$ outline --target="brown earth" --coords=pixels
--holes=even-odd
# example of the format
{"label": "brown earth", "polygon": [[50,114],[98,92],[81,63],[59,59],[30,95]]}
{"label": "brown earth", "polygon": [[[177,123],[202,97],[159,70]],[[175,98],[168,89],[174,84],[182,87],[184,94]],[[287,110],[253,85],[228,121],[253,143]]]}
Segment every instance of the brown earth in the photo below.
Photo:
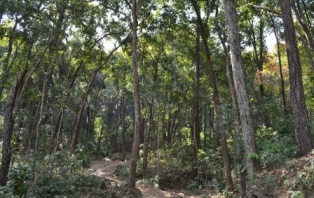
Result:
{"label": "brown earth", "polygon": [[[88,170],[92,174],[101,177],[105,178],[107,180],[111,181],[111,185],[122,186],[125,181],[115,175],[114,173],[118,166],[124,165],[128,162],[123,162],[120,160],[112,160],[106,159],[104,160],[93,160],[91,164],[91,168]],[[143,198],[162,198],[177,197],[198,198],[202,196],[198,195],[191,195],[190,192],[181,191],[175,190],[169,190],[165,191],[158,189],[155,188],[151,185],[137,185],[137,187],[141,192]]]}

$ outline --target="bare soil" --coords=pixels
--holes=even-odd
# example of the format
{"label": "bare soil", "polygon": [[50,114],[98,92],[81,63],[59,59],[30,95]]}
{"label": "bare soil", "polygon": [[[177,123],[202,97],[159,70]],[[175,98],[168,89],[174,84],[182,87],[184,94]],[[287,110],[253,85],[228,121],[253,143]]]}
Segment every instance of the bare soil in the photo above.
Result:
{"label": "bare soil", "polygon": [[[93,160],[91,164],[91,168],[89,169],[90,173],[99,177],[102,177],[115,183],[113,184],[119,186],[125,181],[121,180],[121,178],[117,177],[114,173],[118,166],[125,164],[127,162],[123,162],[120,160],[113,160],[106,159],[102,160]],[[155,188],[151,185],[137,185],[137,187],[141,192],[143,198],[162,198],[177,197],[198,198],[201,196],[197,195],[189,195],[191,194],[184,191],[170,190],[165,191],[158,189]]]}

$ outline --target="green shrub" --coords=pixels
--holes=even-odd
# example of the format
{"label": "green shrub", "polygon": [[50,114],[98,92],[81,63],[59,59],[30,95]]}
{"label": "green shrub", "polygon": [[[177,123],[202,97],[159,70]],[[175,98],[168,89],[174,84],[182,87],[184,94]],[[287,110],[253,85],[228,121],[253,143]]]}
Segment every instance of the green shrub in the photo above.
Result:
{"label": "green shrub", "polygon": [[195,190],[199,189],[199,185],[197,181],[193,180],[192,180],[188,183],[187,188],[189,190]]}
{"label": "green shrub", "polygon": [[[0,197],[26,197],[81,197],[90,194],[90,193],[105,190],[107,186],[106,181],[93,175],[83,175],[82,158],[86,155],[81,155],[79,160],[76,156],[68,157],[67,152],[58,152],[54,155],[48,155],[44,157],[36,157],[32,155],[14,160],[19,162],[10,167],[8,185],[4,187],[0,187]],[[80,150],[81,154],[84,154],[85,150]]]}
{"label": "green shrub", "polygon": [[33,173],[31,168],[28,164],[19,163],[10,169],[9,174],[9,179],[8,186],[13,187],[14,196],[15,195],[17,195],[22,196],[26,194],[29,187],[29,182],[33,176]]}
{"label": "green shrub", "polygon": [[294,137],[290,137],[287,135],[281,135],[276,131],[271,128],[267,128],[263,127],[257,130],[257,145],[258,143],[260,154],[259,152],[259,157],[261,161],[263,167],[271,167],[277,165],[283,164],[286,160],[291,158],[295,156],[297,152],[297,147],[295,142]]}

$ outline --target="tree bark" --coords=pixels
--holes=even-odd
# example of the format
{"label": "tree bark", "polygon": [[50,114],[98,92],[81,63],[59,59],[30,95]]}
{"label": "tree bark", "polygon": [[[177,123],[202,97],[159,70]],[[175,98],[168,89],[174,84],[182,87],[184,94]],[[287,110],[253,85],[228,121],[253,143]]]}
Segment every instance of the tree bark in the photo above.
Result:
{"label": "tree bark", "polygon": [[295,29],[293,23],[292,13],[291,8],[291,4],[289,0],[279,0],[279,4],[282,12],[283,23],[284,27],[284,32],[286,44],[286,49],[288,58],[290,87],[290,96],[294,115],[294,119],[295,135],[298,145],[300,154],[304,155],[310,152],[313,147],[313,143],[310,130],[309,119],[303,89],[302,72],[299,52],[297,44]]}
{"label": "tree bark", "polygon": [[151,102],[147,102],[149,107],[149,116],[148,120],[149,124],[147,131],[145,135],[143,153],[143,169],[144,175],[147,171],[148,167],[148,157],[149,149],[151,134],[153,130],[153,125],[154,121],[153,116],[154,99],[153,98]]}
{"label": "tree bark", "polygon": [[38,120],[36,124],[35,137],[35,151],[39,150],[38,149],[39,140],[40,132],[39,134],[40,129],[40,125],[42,124],[43,111],[46,99],[46,95],[48,83],[48,76],[51,75],[52,75],[52,70],[46,72],[44,71],[43,70],[44,75],[42,87],[42,93],[39,105],[39,111]]}
{"label": "tree bark", "polygon": [[[81,121],[87,100],[88,96],[90,92],[94,81],[98,73],[104,66],[109,60],[114,53],[124,42],[123,40],[118,47],[117,45],[109,54],[108,54],[106,58],[103,62],[99,63],[99,65],[94,71],[89,81],[88,85],[86,89],[82,100],[80,109],[75,121],[74,129],[72,135],[71,144],[69,150],[69,155],[73,155],[75,150],[75,148],[78,142],[78,138]],[[100,61],[102,58],[101,56]]]}
{"label": "tree bark", "polygon": [[126,152],[126,132],[127,128],[126,117],[126,100],[124,95],[122,95],[121,104],[121,109],[122,113],[121,111],[122,127],[122,132],[121,136],[122,140],[122,148],[121,146],[122,157],[125,158]]}
{"label": "tree bark", "polygon": [[37,120],[36,115],[37,117],[38,108],[36,102],[38,101],[33,101],[31,104],[33,107],[32,111],[30,115],[28,115],[28,124],[27,129],[26,136],[24,144],[24,154],[29,154],[30,150],[31,150],[33,145],[34,145],[33,129],[35,128],[35,121]]}
{"label": "tree bark", "polygon": [[222,152],[224,163],[224,168],[226,184],[228,190],[232,191],[234,190],[233,183],[231,175],[230,162],[229,158],[227,145],[226,141],[226,137],[225,130],[221,122],[222,119],[221,112],[219,94],[215,76],[211,63],[211,54],[209,48],[208,42],[207,41],[208,37],[207,30],[207,23],[203,23],[200,10],[196,0],[191,0],[192,3],[197,16],[197,22],[199,26],[200,30],[200,35],[202,39],[204,48],[205,48],[205,54],[208,72],[209,78],[213,91],[213,99],[214,107],[215,111],[220,134],[220,143],[222,148]]}
{"label": "tree bark", "polygon": [[97,68],[93,73],[89,82],[82,100],[80,108],[78,114],[76,118],[74,129],[72,135],[71,144],[69,150],[69,156],[73,155],[77,144],[78,143],[78,139],[79,131],[83,114],[87,101],[87,99],[92,87],[92,84],[98,72]]}
{"label": "tree bark", "polygon": [[244,77],[244,71],[242,65],[242,61],[240,43],[240,37],[237,22],[237,17],[235,5],[234,0],[224,0],[225,18],[226,18],[228,34],[228,40],[230,45],[231,59],[232,64],[233,78],[236,90],[237,95],[237,99],[240,113],[240,117],[242,129],[244,146],[246,157],[246,161],[247,169],[249,177],[253,177],[260,169],[260,163],[256,155],[258,155],[258,152],[256,144],[254,131],[250,109],[249,104],[249,100],[246,88]]}
{"label": "tree bark", "polygon": [[258,81],[260,93],[261,97],[264,97],[265,93],[264,91],[263,76],[263,64],[264,60],[263,55],[264,45],[263,41],[264,29],[264,22],[262,17],[262,13],[260,13],[260,17],[259,36],[259,41],[260,45],[259,46],[259,50],[257,50],[257,43],[254,31],[254,21],[252,21],[252,25],[251,23],[253,34],[252,33],[253,40],[252,44],[253,42],[254,55],[256,63],[256,66],[258,74]]}
{"label": "tree bark", "polygon": [[195,79],[194,83],[195,85],[194,94],[193,121],[193,140],[194,144],[193,144],[192,173],[192,177],[193,179],[197,177],[198,175],[198,150],[200,143],[200,119],[199,100],[200,74],[200,39],[199,28],[197,28],[197,33],[195,51],[196,55],[195,56]]}
{"label": "tree bark", "polygon": [[137,162],[139,155],[140,133],[141,135],[141,117],[140,102],[139,83],[138,70],[137,57],[138,39],[137,35],[138,21],[138,4],[137,0],[132,0],[132,29],[133,33],[132,48],[132,63],[134,90],[133,96],[134,98],[134,133],[130,163],[130,168],[128,178],[128,187],[131,189],[135,189],[136,176],[136,172]]}
{"label": "tree bark", "polygon": [[[256,65],[258,82],[260,97],[261,98],[260,103],[261,104],[259,109],[261,116],[261,118],[263,122],[266,127],[267,128],[271,127],[271,124],[268,117],[267,113],[265,109],[265,99],[264,101],[265,96],[265,92],[263,80],[263,71],[264,55],[263,57],[264,49],[264,20],[263,16],[262,11],[260,11],[259,16],[260,20],[259,25],[259,36],[260,37],[256,38],[254,30],[254,19],[252,19],[252,25],[251,23],[252,31],[252,35],[253,39],[252,43],[253,43],[254,54]],[[257,43],[259,43],[259,49],[257,49]]]}
{"label": "tree bark", "polygon": [[52,144],[53,142],[51,150],[54,155],[60,148],[61,133],[62,125],[62,121],[64,110],[63,106],[62,108],[61,106],[61,110],[60,110],[56,119],[56,122],[54,128],[54,133],[52,139],[53,137]]}
{"label": "tree bark", "polygon": [[[10,66],[9,65],[10,59],[12,52],[13,49],[14,33],[15,32],[18,25],[20,21],[21,20],[16,19],[13,27],[12,30],[11,34],[8,39],[7,51],[6,56],[3,61],[2,66],[1,76],[0,81],[0,97],[2,97],[2,93],[7,79],[9,75],[9,70]],[[0,7],[5,3],[2,2]],[[1,11],[0,12],[0,17],[1,15]]]}
{"label": "tree bark", "polygon": [[7,183],[8,179],[8,175],[10,164],[12,154],[11,151],[11,144],[13,129],[15,121],[15,108],[18,102],[17,99],[18,98],[22,88],[24,78],[27,72],[26,68],[25,70],[21,72],[12,88],[7,102],[6,107],[4,118],[3,142],[2,149],[2,158],[0,170],[0,185],[4,187]]}
{"label": "tree bark", "polygon": [[237,167],[237,172],[240,177],[240,194],[242,198],[246,197],[245,196],[246,190],[246,173],[241,169],[243,158],[243,149],[241,145],[242,141],[241,136],[241,128],[239,116],[238,107],[236,97],[236,93],[235,88],[233,83],[232,74],[231,70],[232,70],[229,60],[228,53],[226,53],[226,60],[227,76],[230,89],[232,102],[232,106],[233,110],[232,109],[234,127],[235,133],[234,141],[234,145],[236,152],[236,156],[234,156],[235,163]]}
{"label": "tree bark", "polygon": [[12,156],[11,149],[11,143],[13,131],[15,120],[16,115],[15,114],[18,107],[18,102],[19,102],[25,81],[24,80],[28,70],[27,70],[30,58],[32,53],[33,43],[30,43],[27,54],[27,56],[24,62],[24,68],[20,73],[17,78],[11,89],[10,94],[7,101],[4,118],[3,140],[2,151],[2,158],[0,170],[0,184],[1,186],[5,186],[7,182],[8,178],[8,174],[10,166],[11,156]]}
{"label": "tree bark", "polygon": [[[235,134],[234,137],[234,146],[236,153],[234,157],[235,164],[237,168],[236,171],[236,176],[241,178],[240,179],[240,192],[241,198],[244,198],[246,195],[246,173],[241,169],[243,158],[243,149],[241,145],[242,144],[241,133],[241,128],[239,114],[236,96],[235,86],[234,85],[232,75],[232,69],[231,67],[229,53],[228,48],[226,45],[226,40],[227,42],[226,36],[223,32],[219,25],[217,20],[215,20],[215,25],[218,30],[218,36],[220,40],[224,50],[225,55],[226,73],[227,78],[231,95],[232,105],[232,111],[234,127]],[[218,12],[217,11],[216,17],[218,16]]]}
{"label": "tree bark", "polygon": [[284,79],[282,67],[281,55],[280,48],[279,36],[278,36],[275,22],[272,16],[270,16],[270,19],[272,23],[273,28],[276,41],[277,52],[279,68],[280,82],[280,91],[282,99],[283,111],[284,116],[287,116],[288,114],[286,98],[285,88],[285,84]]}
{"label": "tree bark", "polygon": [[[60,136],[61,134],[62,119],[64,110],[65,110],[64,106],[61,106],[58,114],[56,119],[53,136],[52,140],[51,144],[52,142],[51,152],[54,153],[58,150],[61,138]],[[83,64],[83,61],[81,61],[77,68],[75,70],[73,77],[67,90],[65,95],[62,98],[61,102],[66,102],[67,99],[70,94],[70,91],[73,86],[75,81],[77,78],[79,71],[81,68]],[[59,138],[60,137],[60,140]]]}

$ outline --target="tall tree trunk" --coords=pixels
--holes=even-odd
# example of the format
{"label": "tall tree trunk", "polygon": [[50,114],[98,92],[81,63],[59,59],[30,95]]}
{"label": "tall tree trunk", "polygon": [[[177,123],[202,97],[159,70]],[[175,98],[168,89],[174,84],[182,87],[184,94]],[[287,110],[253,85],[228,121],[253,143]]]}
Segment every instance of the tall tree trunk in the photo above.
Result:
{"label": "tall tree trunk", "polygon": [[12,156],[11,147],[11,143],[13,131],[15,120],[15,114],[18,107],[19,100],[20,100],[23,89],[25,83],[24,79],[27,73],[27,70],[30,58],[32,53],[33,43],[30,43],[26,59],[25,59],[23,68],[25,68],[20,73],[12,87],[6,105],[5,113],[4,118],[3,141],[2,150],[2,157],[0,171],[0,184],[1,186],[5,186],[7,182],[8,178],[8,174],[10,166],[11,156]]}
{"label": "tall tree trunk", "polygon": [[[65,109],[65,107],[63,106],[61,106],[57,117],[56,120],[52,142],[51,152],[54,153],[58,149],[60,142],[59,140],[61,140],[61,131],[62,121],[63,113]],[[81,68],[83,64],[83,61],[81,61],[77,68],[75,70],[73,77],[67,90],[65,95],[62,98],[62,102],[63,102],[67,101],[68,97],[70,94],[71,89],[74,85],[74,83],[77,78],[79,71]],[[57,138],[60,137],[60,139]]]}
{"label": "tall tree trunk", "polygon": [[[259,90],[261,98],[260,103],[261,104],[259,109],[263,123],[267,128],[271,127],[271,124],[267,115],[265,108],[265,102],[264,100],[265,96],[265,92],[263,80],[263,68],[264,58],[263,54],[264,50],[264,20],[263,15],[261,10],[259,14],[260,19],[259,26],[259,36],[260,37],[256,38],[254,30],[254,25],[253,25],[255,22],[253,18],[252,23],[252,27],[253,35],[252,33],[253,40],[253,44],[254,54],[256,65],[258,82]],[[257,43],[259,43],[259,49],[257,49]]]}
{"label": "tall tree trunk", "polygon": [[28,154],[30,151],[32,147],[32,145],[34,145],[33,131],[35,124],[36,117],[38,109],[37,104],[36,106],[36,101],[31,103],[33,106],[33,107],[31,115],[28,115],[28,124],[26,134],[26,136],[24,144],[24,154]]}
{"label": "tall tree trunk", "polygon": [[[226,73],[230,90],[232,102],[232,111],[235,134],[234,141],[234,146],[236,151],[236,155],[234,156],[234,160],[237,168],[236,171],[236,176],[240,176],[240,192],[241,198],[244,198],[246,195],[246,173],[243,171],[241,169],[243,158],[243,149],[241,143],[242,143],[241,132],[241,128],[239,114],[236,96],[235,86],[234,85],[232,75],[232,70],[230,62],[228,47],[227,48],[226,43],[227,39],[219,25],[217,20],[215,20],[215,25],[218,31],[218,35],[224,50],[225,56],[226,69]],[[217,17],[218,16],[218,12],[217,11],[216,16]]]}
{"label": "tall tree trunk", "polygon": [[97,144],[96,149],[97,147],[96,151],[96,155],[99,156],[100,156],[101,148],[101,142],[103,138],[103,134],[105,126],[104,128],[105,124],[105,122],[103,122],[101,127],[100,134],[97,140],[97,142],[96,146]]}
{"label": "tall tree trunk", "polygon": [[126,100],[124,95],[122,95],[121,108],[122,113],[121,111],[122,127],[122,132],[121,136],[122,140],[122,145],[121,150],[123,159],[125,158],[126,150],[125,145],[126,147],[126,132],[127,128],[126,119],[126,103],[125,99]]}
{"label": "tall tree trunk", "polygon": [[39,150],[38,149],[39,139],[40,133],[40,126],[42,123],[42,116],[45,103],[46,97],[47,88],[48,84],[48,76],[52,74],[52,70],[45,72],[44,70],[44,75],[42,87],[42,93],[39,105],[39,109],[38,114],[39,112],[38,118],[37,125],[36,123],[35,136],[36,134],[35,141],[35,151]]}
{"label": "tall tree trunk", "polygon": [[193,118],[193,143],[194,141],[193,147],[192,176],[193,179],[197,177],[198,175],[198,150],[200,143],[200,127],[199,129],[200,124],[200,120],[199,116],[200,114],[199,99],[200,75],[200,39],[199,28],[197,28],[196,44],[195,49],[195,79],[194,97]]}
{"label": "tall tree trunk", "polygon": [[23,83],[24,78],[27,72],[26,68],[24,71],[22,71],[16,80],[12,88],[7,102],[6,107],[4,118],[3,142],[2,149],[2,158],[0,170],[0,185],[4,187],[7,183],[8,179],[8,172],[9,170],[12,153],[11,152],[11,144],[13,129],[15,121],[15,109],[17,105],[18,101],[17,100],[22,89]]}
{"label": "tall tree trunk", "polygon": [[263,76],[263,52],[264,48],[263,41],[264,23],[262,16],[262,13],[260,13],[260,17],[259,36],[259,41],[260,45],[259,46],[259,51],[257,48],[257,44],[254,29],[254,25],[255,21],[252,21],[251,27],[252,27],[253,44],[254,54],[256,65],[257,70],[258,74],[258,81],[260,93],[261,97],[264,97],[265,93],[264,94]]}
{"label": "tall tree trunk", "polygon": [[132,29],[133,33],[132,48],[132,68],[133,72],[134,90],[133,97],[134,95],[134,133],[131,157],[130,162],[130,166],[128,178],[128,187],[131,189],[135,189],[136,176],[136,172],[137,162],[139,154],[139,148],[141,129],[141,117],[140,102],[139,83],[138,70],[137,57],[138,39],[137,35],[138,21],[138,4],[137,0],[132,0]]}
{"label": "tall tree trunk", "polygon": [[220,102],[218,88],[216,83],[216,79],[211,63],[211,55],[207,39],[208,39],[207,28],[207,23],[203,23],[200,10],[198,4],[196,0],[191,0],[192,3],[197,16],[197,20],[200,30],[200,35],[202,39],[205,50],[206,61],[207,65],[208,73],[211,84],[213,91],[213,99],[214,107],[215,111],[220,134],[220,143],[222,148],[222,152],[224,164],[224,168],[226,184],[227,188],[231,191],[233,191],[234,190],[232,178],[231,173],[230,162],[227,145],[226,141],[226,137],[225,130],[222,124],[222,120]]}
{"label": "tall tree trunk", "polygon": [[302,72],[299,53],[296,38],[295,27],[294,29],[291,7],[290,1],[286,0],[279,0],[279,4],[281,9],[283,21],[287,55],[288,57],[290,88],[290,94],[294,116],[294,120],[295,134],[299,149],[300,154],[304,155],[310,152],[313,147],[313,143],[310,130],[309,119],[303,89]]}
{"label": "tall tree trunk", "polygon": [[151,134],[153,130],[153,121],[154,123],[153,114],[154,100],[153,98],[150,104],[148,101],[149,109],[149,121],[148,119],[149,124],[145,137],[144,141],[143,156],[143,172],[145,173],[147,172],[148,164],[148,159],[149,147]]}
{"label": "tall tree trunk", "polygon": [[230,89],[232,102],[232,106],[233,110],[232,111],[235,134],[234,141],[234,145],[236,152],[236,156],[234,156],[235,163],[237,167],[237,172],[240,177],[240,193],[242,198],[246,197],[245,196],[246,190],[246,173],[243,171],[241,169],[243,158],[243,154],[244,154],[241,143],[242,143],[241,132],[241,128],[239,116],[238,107],[236,97],[236,93],[235,88],[233,83],[232,74],[231,70],[232,70],[229,60],[228,53],[226,53],[226,60],[227,76]]}
{"label": "tall tree trunk", "polygon": [[[71,144],[69,150],[69,155],[73,155],[77,144],[78,142],[78,138],[81,121],[85,107],[89,93],[90,93],[93,83],[98,73],[104,66],[109,60],[114,53],[124,42],[123,40],[121,43],[112,50],[110,52],[107,56],[104,61],[99,63],[99,65],[94,71],[90,79],[87,87],[84,94],[81,104],[80,109],[77,116],[76,117],[74,128],[72,134]],[[100,60],[102,60],[103,59],[101,55]]]}
{"label": "tall tree trunk", "polygon": [[97,73],[98,73],[97,68],[93,73],[91,78],[85,91],[81,104],[79,111],[77,115],[75,123],[73,133],[72,131],[72,135],[71,144],[69,150],[69,156],[73,155],[77,144],[78,143],[78,139],[79,131],[83,114],[84,112],[87,101],[88,96],[91,90],[93,82],[95,78]]}
{"label": "tall tree trunk", "polygon": [[282,99],[283,104],[283,112],[284,116],[287,116],[288,114],[287,106],[286,101],[285,85],[283,73],[282,66],[281,56],[280,47],[279,37],[277,33],[276,25],[272,16],[270,16],[270,19],[272,23],[273,28],[276,41],[277,54],[279,67],[280,81],[280,91]]}
{"label": "tall tree trunk", "polygon": [[[14,25],[12,29],[11,34],[8,39],[7,51],[6,56],[3,61],[2,66],[2,72],[0,80],[0,97],[2,97],[2,93],[7,79],[9,75],[9,65],[10,59],[12,52],[13,49],[14,33],[15,32],[18,25],[20,21],[20,19],[16,19]],[[0,7],[4,6],[4,2],[3,0]],[[0,15],[1,17],[1,13],[2,14],[0,10]],[[0,8],[1,11],[2,8]]]}
{"label": "tall tree trunk", "polygon": [[237,17],[235,5],[234,0],[224,0],[225,18],[226,18],[229,41],[231,54],[231,58],[233,74],[233,78],[236,90],[241,122],[243,137],[244,146],[246,157],[246,163],[249,177],[253,177],[255,173],[260,170],[260,163],[257,156],[258,152],[256,144],[254,131],[250,109],[249,104],[249,100],[246,88],[244,75],[244,71],[242,65],[242,61],[240,43],[240,37],[237,22]]}
{"label": "tall tree trunk", "polygon": [[60,148],[61,133],[62,125],[62,121],[64,110],[63,106],[62,108],[61,106],[61,110],[60,110],[56,119],[55,128],[54,126],[53,142],[51,150],[54,155]]}

